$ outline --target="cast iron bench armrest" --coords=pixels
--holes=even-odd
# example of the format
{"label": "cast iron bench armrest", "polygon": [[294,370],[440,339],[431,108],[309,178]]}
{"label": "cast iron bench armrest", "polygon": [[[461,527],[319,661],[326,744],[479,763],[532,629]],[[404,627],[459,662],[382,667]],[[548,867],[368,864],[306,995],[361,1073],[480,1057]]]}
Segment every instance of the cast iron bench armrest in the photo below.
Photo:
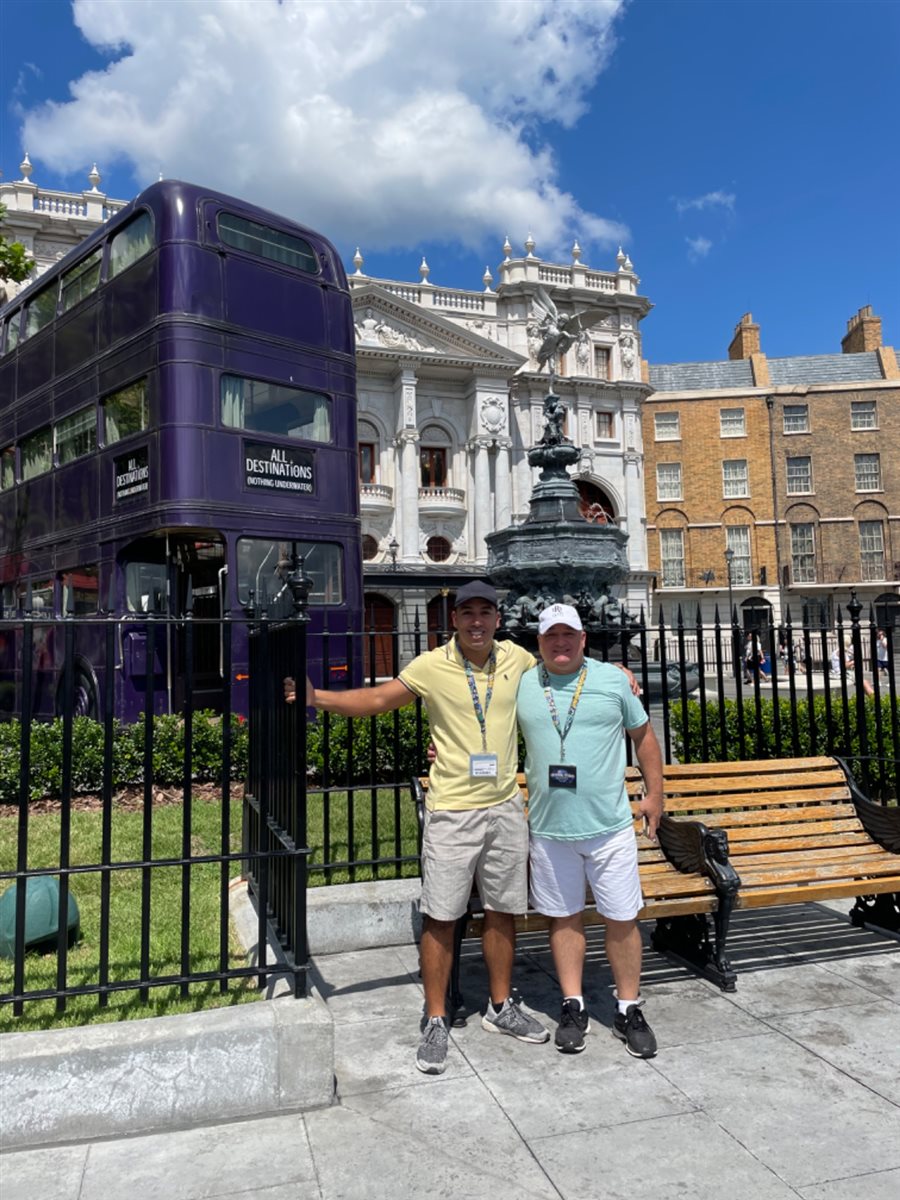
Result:
{"label": "cast iron bench armrest", "polygon": [[865,796],[857,784],[846,761],[842,758],[835,756],[845,775],[856,812],[867,834],[884,849],[892,853],[900,854],[900,807],[891,807],[873,802]]}
{"label": "cast iron bench armrest", "polygon": [[711,879],[715,885],[717,892],[735,890],[740,887],[740,879],[728,859],[729,850],[726,830],[711,830],[700,821],[684,819],[676,819],[664,814],[661,819],[658,831],[659,844],[669,862],[680,872],[703,875]]}

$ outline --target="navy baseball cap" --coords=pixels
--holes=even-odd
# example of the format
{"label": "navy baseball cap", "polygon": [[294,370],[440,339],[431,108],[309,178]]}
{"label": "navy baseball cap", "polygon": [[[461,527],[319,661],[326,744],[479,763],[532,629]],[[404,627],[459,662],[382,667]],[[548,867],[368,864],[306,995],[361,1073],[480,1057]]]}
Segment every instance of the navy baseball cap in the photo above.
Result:
{"label": "navy baseball cap", "polygon": [[496,589],[486,581],[475,580],[463,585],[456,594],[454,602],[454,608],[458,607],[465,602],[479,599],[486,601],[495,607],[499,607],[498,595]]}

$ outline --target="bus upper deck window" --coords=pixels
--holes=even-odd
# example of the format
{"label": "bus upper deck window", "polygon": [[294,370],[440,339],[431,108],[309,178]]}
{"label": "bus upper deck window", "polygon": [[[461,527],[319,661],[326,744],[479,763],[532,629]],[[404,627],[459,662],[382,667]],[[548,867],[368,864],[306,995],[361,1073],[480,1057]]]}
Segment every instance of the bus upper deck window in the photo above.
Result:
{"label": "bus upper deck window", "polygon": [[66,312],[95,291],[99,285],[102,253],[102,247],[98,247],[94,252],[62,276],[61,285],[61,311]]}
{"label": "bus upper deck window", "polygon": [[22,461],[22,481],[28,480],[51,470],[53,464],[52,455],[53,440],[51,427],[48,426],[22,439],[21,443]]}
{"label": "bus upper deck window", "polygon": [[117,392],[105,397],[102,403],[104,445],[110,445],[148,428],[149,424],[149,408],[146,381],[142,379],[131,384]]}
{"label": "bus upper deck window", "polygon": [[302,389],[226,374],[221,377],[221,418],[224,425],[270,435],[322,442],[331,442],[331,400],[323,394]]}
{"label": "bus upper deck window", "polygon": [[57,285],[55,282],[36,295],[28,302],[25,308],[25,318],[24,329],[21,334],[21,341],[29,338],[50,323],[56,315],[57,295]]}
{"label": "bus upper deck window", "polygon": [[62,465],[91,452],[96,448],[96,414],[93,404],[61,420],[56,424],[54,432],[58,465]]}
{"label": "bus upper deck window", "polygon": [[19,327],[21,310],[17,310],[6,320],[6,330],[5,353],[12,351],[18,343],[19,339]]}
{"label": "bus upper deck window", "polygon": [[15,483],[15,448],[11,446],[0,451],[0,491],[10,489]]}
{"label": "bus upper deck window", "polygon": [[309,242],[304,239],[227,212],[221,212],[218,217],[217,225],[219,237],[225,244],[262,258],[313,274],[318,274],[318,263],[316,255]]}
{"label": "bus upper deck window", "polygon": [[149,212],[143,211],[114,235],[110,243],[109,270],[108,274],[110,279],[120,274],[153,248],[153,221]]}

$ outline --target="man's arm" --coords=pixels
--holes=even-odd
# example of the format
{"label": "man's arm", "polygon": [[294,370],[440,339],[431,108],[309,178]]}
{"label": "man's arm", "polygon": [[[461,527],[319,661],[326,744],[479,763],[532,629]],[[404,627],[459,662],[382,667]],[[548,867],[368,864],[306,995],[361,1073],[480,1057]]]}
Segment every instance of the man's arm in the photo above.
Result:
{"label": "man's arm", "polygon": [[647,833],[652,842],[656,840],[658,826],[664,810],[663,777],[663,768],[662,755],[658,740],[648,719],[643,725],[627,731],[634,745],[644,784],[644,794],[638,806],[647,823]]}
{"label": "man's arm", "polygon": [[[397,678],[378,686],[339,691],[316,689],[307,677],[306,684],[306,706],[349,717],[366,717],[392,711],[412,702],[415,698],[415,694]],[[288,676],[284,681],[285,701],[293,703],[296,697],[295,680]]]}

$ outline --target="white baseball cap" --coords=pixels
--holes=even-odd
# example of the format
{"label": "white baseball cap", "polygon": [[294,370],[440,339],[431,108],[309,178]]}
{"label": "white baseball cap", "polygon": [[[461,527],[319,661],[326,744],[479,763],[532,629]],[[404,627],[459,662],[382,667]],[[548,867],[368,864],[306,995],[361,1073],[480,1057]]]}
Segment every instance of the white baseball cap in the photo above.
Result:
{"label": "white baseball cap", "polygon": [[546,634],[554,625],[561,624],[579,632],[583,631],[583,626],[580,618],[575,608],[567,604],[558,603],[549,606],[540,613],[539,618],[538,631],[540,635]]}

